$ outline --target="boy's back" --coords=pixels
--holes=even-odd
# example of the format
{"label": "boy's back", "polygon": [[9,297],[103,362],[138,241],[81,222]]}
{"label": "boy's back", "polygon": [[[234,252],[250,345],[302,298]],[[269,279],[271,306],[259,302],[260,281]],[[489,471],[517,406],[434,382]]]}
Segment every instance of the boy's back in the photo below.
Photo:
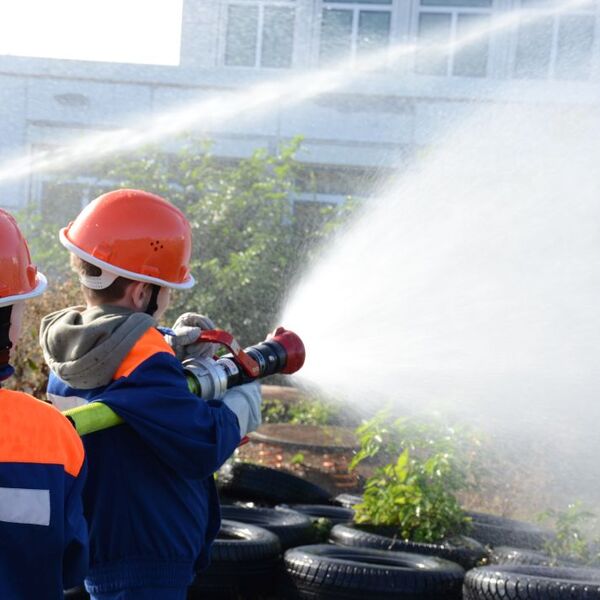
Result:
{"label": "boy's back", "polygon": [[[102,343],[88,343],[87,334],[98,341],[102,323],[121,324],[112,331],[125,334],[128,327],[136,327],[140,317],[147,317],[124,309],[106,306],[80,312],[71,309],[50,315],[43,321],[41,339],[54,370],[61,372],[66,382],[52,371],[48,388],[49,396],[55,404],[101,400],[121,416],[127,424],[85,436],[84,441],[90,467],[84,494],[84,507],[90,530],[90,572],[85,584],[91,592],[100,595],[126,588],[147,587],[186,587],[192,580],[195,564],[203,565],[220,523],[217,495],[212,475],[239,444],[240,433],[236,415],[223,405],[210,406],[189,391],[182,367],[160,332],[150,325],[126,351],[114,373],[107,375],[106,362],[111,362],[122,348],[115,348],[107,335],[111,355],[101,353]],[[94,373],[87,369],[90,354],[94,356]],[[50,349],[62,348],[61,355],[51,354]],[[78,341],[69,346],[69,339]],[[81,348],[89,350],[80,355]]]}

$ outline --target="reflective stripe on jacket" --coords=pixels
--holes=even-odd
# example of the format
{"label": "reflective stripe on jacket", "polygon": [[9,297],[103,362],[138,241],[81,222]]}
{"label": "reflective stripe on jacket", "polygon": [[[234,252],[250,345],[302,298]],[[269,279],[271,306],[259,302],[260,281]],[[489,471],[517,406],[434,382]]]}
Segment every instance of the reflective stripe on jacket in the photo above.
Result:
{"label": "reflective stripe on jacket", "polygon": [[63,588],[73,587],[82,583],[88,564],[87,527],[83,516],[82,491],[85,475],[84,451],[82,443],[71,424],[55,408],[24,393],[0,389],[0,597],[15,600],[41,598],[51,600],[63,598]]}

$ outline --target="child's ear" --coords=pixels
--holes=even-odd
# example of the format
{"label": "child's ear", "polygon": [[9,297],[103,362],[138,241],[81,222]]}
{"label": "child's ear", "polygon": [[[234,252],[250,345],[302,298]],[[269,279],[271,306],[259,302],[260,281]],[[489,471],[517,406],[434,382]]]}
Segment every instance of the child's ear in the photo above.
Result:
{"label": "child's ear", "polygon": [[135,282],[131,285],[130,292],[130,298],[136,310],[141,311],[145,311],[151,296],[152,288],[150,284],[143,282]]}

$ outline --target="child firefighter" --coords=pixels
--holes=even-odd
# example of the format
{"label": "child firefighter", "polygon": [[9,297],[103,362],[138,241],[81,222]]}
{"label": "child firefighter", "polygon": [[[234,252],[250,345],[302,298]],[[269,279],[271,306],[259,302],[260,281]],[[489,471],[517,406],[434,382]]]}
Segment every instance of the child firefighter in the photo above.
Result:
{"label": "child firefighter", "polygon": [[[85,475],[84,450],[81,441],[71,423],[53,407],[21,392],[0,388],[0,598],[15,600],[28,600],[36,598],[59,600],[63,598],[63,590],[81,584],[88,566],[88,550],[87,527],[83,516],[82,491]],[[9,378],[13,372],[10,362],[10,350],[20,337],[25,301],[44,293],[47,281],[31,262],[27,244],[12,216],[0,208],[0,383]]]}
{"label": "child firefighter", "polygon": [[65,309],[44,317],[39,337],[51,372],[47,396],[62,409],[99,399],[118,414],[125,424],[84,436],[89,466],[88,480],[84,489],[84,507],[90,530],[90,568],[85,585],[94,600],[183,600],[196,568],[206,566],[210,546],[220,526],[219,506],[213,474],[235,450],[242,436],[260,424],[260,392],[257,382],[229,390],[222,401],[208,403],[189,391],[180,359],[185,356],[185,342],[190,342],[190,352],[203,351],[193,344],[201,329],[188,326],[202,324],[201,316],[187,315],[184,326],[170,334],[171,347],[156,324],[169,305],[170,291],[191,289],[195,282],[190,272],[191,228],[182,212],[163,198],[138,190],[116,190],[100,196],[84,209],[75,220],[60,232],[61,243],[72,253],[72,265],[80,280],[86,306]]}

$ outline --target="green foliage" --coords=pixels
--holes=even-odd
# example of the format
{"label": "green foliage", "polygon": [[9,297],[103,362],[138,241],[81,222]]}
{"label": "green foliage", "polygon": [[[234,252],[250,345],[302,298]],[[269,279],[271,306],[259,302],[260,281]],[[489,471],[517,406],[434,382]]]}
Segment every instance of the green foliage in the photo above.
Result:
{"label": "green foliage", "polygon": [[325,402],[316,398],[305,399],[300,399],[293,402],[284,402],[278,399],[263,399],[262,410],[263,422],[268,423],[288,423],[304,425],[330,425],[335,423],[337,419],[337,411],[333,404]]}
{"label": "green foliage", "polygon": [[333,527],[333,523],[331,520],[324,517],[320,517],[312,520],[312,524],[314,537],[314,543],[326,543],[328,542],[331,530]]}
{"label": "green foliage", "polygon": [[580,561],[586,564],[597,564],[600,558],[600,554],[592,549],[597,544],[591,544],[588,535],[584,532],[584,528],[590,529],[589,522],[597,517],[594,513],[586,509],[579,500],[568,505],[566,509],[561,511],[550,509],[542,513],[538,519],[543,522],[551,521],[555,530],[555,536],[544,544],[544,550],[555,560],[564,559]]}
{"label": "green foliage", "polygon": [[[69,264],[69,255],[59,242],[58,231],[58,223],[49,220],[36,208],[31,205],[17,213],[15,216],[26,239],[34,262],[51,281],[55,279],[64,280],[68,278],[70,269]],[[66,226],[66,222],[59,225]]]}
{"label": "green foliage", "polygon": [[164,196],[182,208],[192,224],[194,241],[192,268],[198,284],[192,291],[175,296],[170,317],[189,310],[206,313],[222,328],[232,331],[243,345],[259,342],[275,324],[287,291],[301,268],[311,257],[320,244],[345,220],[350,210],[348,206],[339,207],[315,203],[296,205],[291,201],[297,191],[296,183],[306,169],[294,159],[300,140],[294,140],[274,155],[260,151],[234,165],[219,164],[209,153],[207,145],[189,140],[177,154],[168,155],[150,151],[135,159],[120,162],[109,169],[108,177],[122,186],[141,188]]}
{"label": "green foliage", "polygon": [[290,464],[295,465],[300,465],[304,464],[305,460],[305,456],[304,454],[299,452],[300,453],[296,453],[292,458],[291,457]]}
{"label": "green foliage", "polygon": [[472,487],[475,483],[470,467],[478,441],[466,431],[459,431],[436,421],[424,421],[406,417],[393,419],[388,411],[383,411],[357,429],[360,447],[351,464],[351,469],[367,459],[375,459],[381,463],[366,483],[362,503],[355,506],[355,522],[360,523],[394,527],[403,539],[421,542],[435,542],[464,531],[469,521],[460,507],[456,494]]}
{"label": "green foliage", "polygon": [[110,189],[121,187],[139,188],[164,196],[182,209],[190,221],[193,231],[192,271],[198,283],[192,290],[175,294],[167,318],[167,323],[186,310],[208,314],[219,327],[231,331],[244,346],[261,340],[275,326],[286,294],[301,270],[316,254],[320,246],[352,213],[354,205],[333,206],[317,202],[294,202],[298,182],[307,179],[307,168],[294,158],[301,140],[294,140],[272,155],[261,149],[248,158],[237,162],[221,162],[209,154],[210,144],[184,138],[179,150],[171,154],[151,148],[96,164],[89,168],[87,187],[60,180],[46,188],[48,197],[41,210],[36,206],[23,212],[19,219],[29,241],[34,259],[41,269],[60,279],[69,277],[68,254],[58,242],[58,230],[78,214],[82,197],[92,198]]}

